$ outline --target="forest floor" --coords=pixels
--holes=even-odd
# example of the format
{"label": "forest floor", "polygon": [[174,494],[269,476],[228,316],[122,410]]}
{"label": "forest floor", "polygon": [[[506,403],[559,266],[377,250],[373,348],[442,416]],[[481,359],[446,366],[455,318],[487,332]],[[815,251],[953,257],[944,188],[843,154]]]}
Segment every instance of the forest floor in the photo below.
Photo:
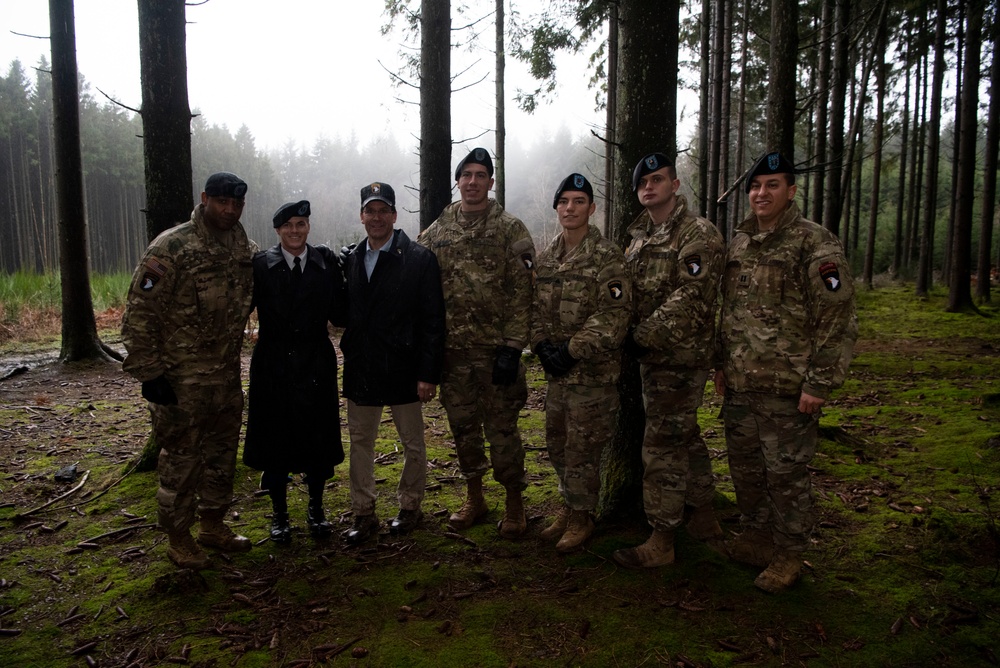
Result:
{"label": "forest floor", "polygon": [[[148,435],[148,412],[137,385],[114,364],[63,365],[52,361],[58,329],[0,344],[0,367],[31,367],[0,382],[0,666],[300,666],[324,664],[370,666],[926,666],[997,665],[1000,654],[1000,535],[996,529],[1000,477],[1000,329],[996,307],[977,315],[945,314],[942,294],[917,301],[910,286],[892,286],[858,298],[862,335],[849,379],[820,420],[824,438],[812,468],[818,520],[802,581],[788,593],[769,596],[752,586],[756,570],[727,561],[680,531],[675,566],[640,573],[619,569],[610,557],[613,550],[643,541],[649,532],[642,517],[601,521],[586,550],[565,557],[538,537],[557,505],[556,480],[544,450],[544,383],[537,361],[528,357],[531,394],[520,423],[527,451],[529,534],[515,542],[499,539],[495,526],[503,510],[502,488],[488,479],[489,520],[458,536],[445,523],[463,496],[443,408],[435,401],[426,407],[429,469],[424,522],[411,536],[396,539],[385,532],[370,544],[350,549],[338,537],[316,543],[304,528],[306,490],[297,476],[289,498],[296,532],[290,547],[268,542],[269,500],[258,493],[258,474],[239,464],[231,523],[255,543],[250,553],[213,556],[216,567],[198,574],[177,570],[166,558],[165,535],[155,529],[156,474],[130,470]],[[713,456],[719,489],[716,506],[727,530],[735,527],[736,516],[715,395],[709,386],[700,420]],[[379,517],[392,517],[402,452],[387,418],[378,445]],[[343,530],[350,525],[346,464],[328,484],[326,507]],[[104,341],[120,348],[113,312],[101,321]]]}

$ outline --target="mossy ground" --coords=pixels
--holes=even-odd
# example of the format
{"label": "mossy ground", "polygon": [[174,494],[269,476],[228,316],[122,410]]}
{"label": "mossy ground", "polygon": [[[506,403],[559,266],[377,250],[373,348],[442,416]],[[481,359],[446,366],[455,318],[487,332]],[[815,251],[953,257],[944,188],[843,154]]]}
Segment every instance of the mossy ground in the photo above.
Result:
{"label": "mossy ground", "polygon": [[[177,571],[165,558],[164,536],[144,525],[155,523],[156,474],[127,473],[146,438],[149,418],[136,386],[115,367],[40,367],[0,384],[0,665],[85,666],[84,653],[104,665],[268,666],[319,663],[383,666],[611,666],[662,665],[957,666],[997,664],[1000,605],[996,491],[1000,482],[1000,333],[996,308],[977,316],[943,313],[944,294],[917,301],[908,285],[859,294],[862,334],[850,378],[825,411],[821,448],[813,465],[818,521],[803,580],[790,592],[770,597],[753,587],[754,569],[732,563],[680,532],[675,567],[646,572],[621,571],[609,557],[614,550],[646,539],[643,519],[603,521],[585,551],[564,557],[537,537],[558,502],[555,479],[544,452],[543,384],[537,363],[530,359],[531,398],[520,419],[527,451],[529,535],[516,543],[500,539],[494,527],[503,510],[503,490],[488,479],[489,519],[456,538],[444,524],[463,497],[443,410],[436,401],[428,406],[428,486],[422,528],[402,540],[383,533],[376,542],[349,550],[338,538],[316,543],[304,528],[306,489],[297,476],[289,494],[295,533],[292,545],[283,548],[267,541],[269,501],[257,493],[258,473],[238,467],[232,524],[256,543],[248,554],[215,555],[216,567],[196,576]],[[720,403],[708,387],[701,422],[714,457],[719,489],[716,507],[727,528],[737,516],[718,414]],[[378,446],[379,517],[392,517],[402,454],[387,414]],[[55,471],[73,463],[90,474],[83,490],[25,519],[16,517],[73,487],[53,480]],[[350,526],[346,466],[328,484],[326,507],[339,528]],[[100,538],[133,525],[137,529]],[[77,547],[92,539],[97,548]]]}

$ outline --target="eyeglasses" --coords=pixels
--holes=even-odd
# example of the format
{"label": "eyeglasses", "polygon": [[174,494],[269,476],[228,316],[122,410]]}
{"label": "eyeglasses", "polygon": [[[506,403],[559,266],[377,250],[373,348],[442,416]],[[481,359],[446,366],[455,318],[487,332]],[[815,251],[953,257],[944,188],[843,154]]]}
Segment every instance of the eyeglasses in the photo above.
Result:
{"label": "eyeglasses", "polygon": [[361,211],[365,216],[372,217],[388,216],[388,215],[392,214],[392,210],[388,208],[384,208],[374,209],[366,207]]}

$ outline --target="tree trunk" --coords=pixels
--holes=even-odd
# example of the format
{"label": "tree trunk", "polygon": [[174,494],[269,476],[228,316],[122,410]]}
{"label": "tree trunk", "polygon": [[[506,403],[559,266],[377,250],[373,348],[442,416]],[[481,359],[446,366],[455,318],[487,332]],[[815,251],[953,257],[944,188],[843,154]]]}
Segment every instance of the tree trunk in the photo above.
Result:
{"label": "tree trunk", "polygon": [[[923,48],[917,64],[916,80],[917,100],[918,104],[916,129],[911,160],[912,164],[909,194],[909,204],[907,214],[907,236],[905,253],[906,257],[905,263],[908,268],[912,268],[917,264],[919,253],[919,195],[917,189],[919,184],[923,182],[925,170],[925,142],[927,119],[927,107],[929,91],[928,72],[929,57],[926,48]],[[926,17],[922,16],[919,23],[921,35],[926,25]]]}
{"label": "tree trunk", "polygon": [[912,31],[908,26],[906,36],[906,64],[903,75],[905,79],[903,100],[901,137],[900,141],[898,187],[896,202],[896,217],[893,238],[893,256],[891,268],[891,278],[898,279],[903,260],[904,218],[907,204],[906,199],[906,178],[909,132],[911,84]]}
{"label": "tree trunk", "polygon": [[[950,286],[952,274],[953,244],[955,233],[955,225],[957,205],[959,196],[958,189],[959,174],[961,170],[959,159],[960,130],[962,123],[963,91],[963,60],[966,56],[964,49],[965,38],[965,3],[958,3],[958,15],[955,51],[956,56],[955,79],[955,87],[956,93],[955,100],[952,142],[951,191],[952,195],[949,199],[949,210],[942,257],[941,277],[944,284]],[[973,153],[972,161],[976,160]]]}
{"label": "tree trunk", "polygon": [[971,288],[971,248],[973,213],[975,194],[976,149],[978,130],[978,91],[979,87],[984,0],[970,0],[967,11],[967,27],[962,95],[962,107],[959,137],[958,175],[955,193],[955,209],[954,234],[952,248],[952,268],[948,304],[946,310],[950,312],[973,312],[977,311],[972,299]]}
{"label": "tree trunk", "polygon": [[997,175],[998,149],[1000,149],[1000,60],[997,50],[1000,45],[1000,15],[994,10],[991,25],[992,59],[990,69],[990,92],[985,144],[984,171],[982,193],[981,221],[977,268],[976,301],[981,304],[990,303],[991,299],[990,289],[991,267],[992,235],[994,222]]}
{"label": "tree trunk", "polygon": [[931,85],[930,117],[927,133],[925,180],[918,268],[916,279],[915,294],[920,297],[925,297],[929,294],[933,264],[933,239],[937,209],[937,193],[943,80],[946,65],[945,60],[947,17],[947,0],[937,0],[937,11],[934,44],[934,61]]}
{"label": "tree trunk", "polygon": [[453,182],[451,171],[450,62],[450,0],[421,0],[420,110],[420,206],[419,221],[420,229],[424,230],[432,224],[451,200],[451,186]]}
{"label": "tree trunk", "polygon": [[879,24],[874,46],[876,83],[875,101],[876,105],[876,118],[872,141],[873,149],[872,186],[866,244],[864,259],[863,282],[868,289],[873,289],[874,256],[880,199],[880,185],[882,162],[882,148],[884,132],[884,104],[886,72],[884,49],[886,27],[883,14],[883,19]]}
{"label": "tree trunk", "polygon": [[710,133],[708,163],[708,177],[706,218],[716,222],[718,218],[718,199],[720,192],[720,165],[722,134],[722,100],[724,96],[723,85],[723,50],[722,43],[724,39],[724,10],[721,3],[716,3],[711,19],[712,31],[711,66],[712,73],[711,92],[711,112],[709,120]]}
{"label": "tree trunk", "polygon": [[613,238],[613,217],[616,193],[614,185],[615,175],[615,151],[617,131],[616,113],[617,109],[619,34],[619,20],[617,4],[613,3],[608,6],[608,51],[606,113],[605,170],[605,182],[604,186],[605,202],[603,235],[608,239]]}
{"label": "tree trunk", "polygon": [[[826,165],[828,158],[828,109],[830,101],[831,63],[831,42],[833,31],[833,7],[835,0],[823,0],[820,30],[820,50],[817,81],[817,107],[815,127],[815,149],[814,164]],[[825,168],[816,171],[813,192],[812,219],[822,226],[825,200],[826,172]]]}
{"label": "tree trunk", "polygon": [[52,61],[54,145],[60,258],[62,310],[62,336],[60,360],[66,362],[89,360],[111,360],[111,356],[98,338],[90,286],[80,133],[80,119],[78,101],[78,73],[76,56],[74,6],[72,0],[49,0],[50,33]]}
{"label": "tree trunk", "polygon": [[494,188],[495,198],[501,207],[505,207],[505,141],[506,137],[505,120],[505,56],[504,33],[505,26],[504,11],[504,0],[496,0],[495,7],[495,112],[496,131],[495,136],[495,181]]}
{"label": "tree trunk", "polygon": [[[747,138],[746,107],[747,99],[747,76],[749,44],[749,20],[751,8],[751,0],[744,0],[742,21],[741,42],[740,78],[736,146],[736,161],[737,169],[741,176],[744,172],[748,170],[745,149]],[[737,195],[734,199],[734,205],[729,207],[733,212],[733,220],[738,222],[742,220],[746,199]],[[731,230],[735,228],[735,224],[724,238],[728,242],[731,237]]]}
{"label": "tree trunk", "polygon": [[[721,3],[723,28],[722,51],[722,98],[720,112],[719,171],[720,192],[715,194],[716,201],[720,193],[726,191],[729,180],[730,158],[731,98],[732,43],[733,11],[732,2]],[[730,216],[727,207],[723,209],[726,215],[720,215],[717,210],[717,217],[713,221],[720,229],[725,239],[731,236]]]}
{"label": "tree trunk", "polygon": [[143,150],[146,192],[146,234],[148,242],[165,230],[189,218],[194,207],[192,175],[190,112],[187,85],[185,10],[185,0],[138,0],[138,15],[142,100]]}
{"label": "tree trunk", "polygon": [[700,99],[698,129],[698,190],[697,197],[698,215],[703,216],[707,215],[710,194],[708,188],[709,123],[711,67],[711,11],[712,3],[708,0],[702,0],[699,38],[700,54]]}
{"label": "tree trunk", "polygon": [[851,4],[849,0],[833,0],[835,4],[835,17],[833,33],[835,37],[830,86],[831,95],[829,109],[829,141],[827,190],[824,196],[825,202],[823,225],[834,234],[839,236],[843,194],[842,178],[844,165],[844,121],[846,114],[845,100],[849,75],[848,66],[850,45],[848,32]]}
{"label": "tree trunk", "polygon": [[[676,105],[679,16],[679,0],[625,0],[619,4],[619,68],[617,104],[615,207],[613,241],[621,247],[628,242],[627,227],[638,213],[638,205],[631,187],[632,168],[638,159],[654,150],[662,150],[672,157],[676,154]],[[644,419],[637,363],[627,362],[619,386],[621,405],[616,422],[615,434],[604,455],[602,495],[599,511],[602,516],[620,514],[630,517],[641,517],[641,486],[642,472],[641,453]],[[657,86],[647,86],[647,73],[655,70],[664,76]]]}
{"label": "tree trunk", "polygon": [[794,165],[796,91],[798,52],[798,0],[771,0],[770,49],[768,76],[766,143],[769,149],[779,151]]}

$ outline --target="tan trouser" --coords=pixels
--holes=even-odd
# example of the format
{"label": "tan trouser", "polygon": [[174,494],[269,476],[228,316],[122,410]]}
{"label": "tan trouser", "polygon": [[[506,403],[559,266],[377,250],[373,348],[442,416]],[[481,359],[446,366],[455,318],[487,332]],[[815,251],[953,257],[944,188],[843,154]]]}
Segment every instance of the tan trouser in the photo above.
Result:
{"label": "tan trouser", "polygon": [[[352,511],[357,515],[369,515],[375,511],[376,487],[374,471],[375,443],[384,407],[380,406],[361,406],[348,399],[347,404],[348,428],[350,439],[350,480]],[[404,450],[404,466],[397,489],[397,500],[401,509],[414,510],[419,508],[424,495],[426,475],[426,457],[423,420],[420,401],[390,406],[390,411]]]}

